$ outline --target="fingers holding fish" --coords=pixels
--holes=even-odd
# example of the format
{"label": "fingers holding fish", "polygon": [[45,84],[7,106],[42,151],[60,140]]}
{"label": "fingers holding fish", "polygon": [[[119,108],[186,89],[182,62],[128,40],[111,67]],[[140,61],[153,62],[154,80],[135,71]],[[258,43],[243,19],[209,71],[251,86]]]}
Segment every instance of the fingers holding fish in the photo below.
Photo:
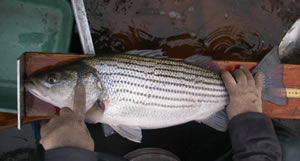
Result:
{"label": "fingers holding fish", "polygon": [[251,73],[246,67],[242,66],[241,65],[240,69],[244,74],[246,76],[247,82],[249,85],[254,85],[255,83],[253,76]]}
{"label": "fingers holding fish", "polygon": [[232,75],[232,74],[227,71],[225,71],[221,74],[223,75],[221,76],[223,80],[225,86],[228,91],[229,91],[236,86],[236,82]]}
{"label": "fingers holding fish", "polygon": [[247,85],[247,80],[246,76],[242,70],[241,69],[237,69],[232,72],[232,73],[238,85]]}
{"label": "fingers holding fish", "polygon": [[256,87],[260,92],[261,94],[263,83],[263,78],[262,80],[263,77],[262,72],[258,71],[260,72],[258,72],[255,74],[255,78],[253,79],[255,79],[255,83]]}
{"label": "fingers holding fish", "polygon": [[84,118],[86,103],[86,97],[85,88],[81,81],[79,81],[76,86],[75,89],[74,97],[74,101],[73,105],[74,111],[79,117],[80,115],[80,118]]}
{"label": "fingers holding fish", "polygon": [[73,113],[73,111],[68,107],[63,107],[60,111],[60,116],[65,116]]}

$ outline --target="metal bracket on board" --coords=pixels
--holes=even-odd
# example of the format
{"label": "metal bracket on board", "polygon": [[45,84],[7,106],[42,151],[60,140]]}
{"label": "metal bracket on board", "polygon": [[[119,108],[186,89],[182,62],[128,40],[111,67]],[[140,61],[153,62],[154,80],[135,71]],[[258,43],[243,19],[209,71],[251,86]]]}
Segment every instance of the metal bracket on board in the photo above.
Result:
{"label": "metal bracket on board", "polygon": [[71,0],[72,4],[72,6],[76,22],[79,33],[82,46],[84,54],[91,54],[95,55],[95,52],[93,43],[91,35],[86,12],[83,0]]}
{"label": "metal bracket on board", "polygon": [[24,56],[21,56],[17,61],[17,126],[18,130],[21,130],[22,120],[25,111],[24,110],[24,86],[23,82],[24,74]]}

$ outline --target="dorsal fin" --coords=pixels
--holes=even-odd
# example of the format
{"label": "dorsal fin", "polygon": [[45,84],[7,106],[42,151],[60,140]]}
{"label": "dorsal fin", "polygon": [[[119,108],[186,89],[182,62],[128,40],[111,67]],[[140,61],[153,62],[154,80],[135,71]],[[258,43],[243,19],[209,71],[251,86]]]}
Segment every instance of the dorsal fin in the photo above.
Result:
{"label": "dorsal fin", "polygon": [[188,64],[194,65],[207,69],[211,70],[217,73],[219,73],[221,71],[217,65],[213,62],[211,57],[207,56],[205,56],[198,54],[194,54],[196,55],[193,55],[184,59],[183,61]]}
{"label": "dorsal fin", "polygon": [[163,59],[167,59],[168,57],[163,55],[163,51],[160,49],[153,50],[147,49],[145,50],[134,50],[128,51],[125,53],[132,55],[146,57],[152,58]]}

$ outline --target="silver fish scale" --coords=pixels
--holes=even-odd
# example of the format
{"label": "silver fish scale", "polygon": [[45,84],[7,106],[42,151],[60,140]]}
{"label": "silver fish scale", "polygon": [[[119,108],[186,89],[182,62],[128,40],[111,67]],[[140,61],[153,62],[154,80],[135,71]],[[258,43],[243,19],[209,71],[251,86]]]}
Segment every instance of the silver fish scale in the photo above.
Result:
{"label": "silver fish scale", "polygon": [[[191,65],[176,61],[164,60],[120,54],[112,57],[100,57],[88,62],[86,62],[98,70],[97,75],[101,80],[110,102],[105,111],[112,117],[116,117],[120,120],[126,118],[139,119],[140,122],[152,120],[169,120],[182,118],[182,121],[187,121],[184,119],[195,115],[199,115],[196,117],[206,117],[227,105],[228,96],[222,81],[219,75],[205,69]],[[211,106],[208,109],[207,105]],[[200,111],[202,116],[199,116]]]}

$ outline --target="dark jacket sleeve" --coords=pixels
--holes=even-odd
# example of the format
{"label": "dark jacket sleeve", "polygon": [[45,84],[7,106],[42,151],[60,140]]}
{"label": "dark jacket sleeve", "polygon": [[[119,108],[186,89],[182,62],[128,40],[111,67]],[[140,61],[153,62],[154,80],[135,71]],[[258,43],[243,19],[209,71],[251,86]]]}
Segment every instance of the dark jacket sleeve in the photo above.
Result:
{"label": "dark jacket sleeve", "polygon": [[49,150],[45,152],[45,161],[97,161],[97,154],[91,151],[79,148],[63,147],[65,148],[58,148]]}
{"label": "dark jacket sleeve", "polygon": [[233,157],[234,161],[281,161],[281,151],[280,144],[273,128],[272,122],[268,117],[263,114],[259,113],[250,112],[235,116],[229,123],[229,132],[231,139],[233,151]]}

